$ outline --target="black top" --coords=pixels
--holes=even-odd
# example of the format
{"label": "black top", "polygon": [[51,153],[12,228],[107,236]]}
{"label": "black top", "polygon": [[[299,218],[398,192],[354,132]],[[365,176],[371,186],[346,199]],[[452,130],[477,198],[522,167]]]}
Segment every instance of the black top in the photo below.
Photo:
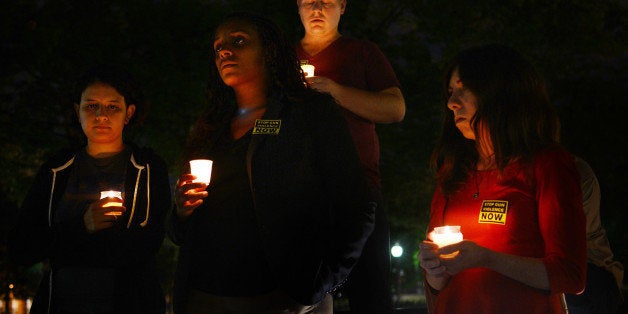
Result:
{"label": "black top", "polygon": [[[107,190],[124,191],[127,163],[132,152],[128,148],[117,154],[103,158],[96,158],[89,156],[84,149],[76,155],[76,167],[72,168],[68,180],[68,185],[54,217],[55,224],[61,224],[74,218],[81,220],[85,210],[81,204],[90,203],[100,198],[100,191]],[[114,285],[115,271],[113,267],[83,267],[60,265],[60,269],[55,274],[56,287],[53,291],[57,299],[58,311],[81,308],[87,311],[99,311],[113,312],[113,307],[115,291]]]}
{"label": "black top", "polygon": [[[41,261],[49,261],[50,268],[43,276],[32,306],[29,313],[67,313],[63,307],[80,300],[76,293],[94,296],[100,293],[108,294],[113,291],[113,301],[110,297],[93,299],[98,305],[98,312],[133,313],[165,313],[165,303],[158,276],[153,262],[162,242],[164,234],[164,219],[171,202],[167,166],[152,150],[125,143],[130,150],[112,158],[100,159],[86,158],[84,151],[62,150],[43,163],[20,209],[18,220],[9,234],[8,255],[15,263],[28,266]],[[122,189],[127,210],[116,221],[113,227],[88,234],[83,221],[83,214],[89,204],[100,196],[101,183],[114,184],[120,180],[125,182]],[[86,183],[84,174],[93,175],[87,190],[78,187]],[[79,312],[94,312],[89,309],[81,308]],[[92,279],[98,287],[89,286]]]}
{"label": "black top", "polygon": [[207,190],[209,195],[201,206],[195,210],[193,222],[200,228],[193,228],[195,233],[191,238],[199,245],[193,245],[192,256],[191,287],[211,294],[227,296],[251,296],[270,291],[276,286],[264,257],[246,169],[246,151],[251,139],[251,132],[237,140],[233,140],[227,131],[223,133],[210,153],[208,158],[213,159],[212,180]]}
{"label": "black top", "polygon": [[[265,114],[253,130],[244,161],[238,164],[246,167],[249,191],[236,198],[253,197],[255,224],[247,226],[240,220],[227,226],[229,234],[245,232],[250,235],[254,229],[258,232],[264,259],[272,275],[272,283],[299,303],[308,305],[318,302],[342,284],[358,259],[365,241],[373,227],[373,207],[369,202],[367,186],[357,153],[345,121],[332,97],[313,92],[301,101],[280,96],[270,100]],[[194,239],[201,229],[207,232],[208,226],[199,223],[194,215],[181,222],[173,211],[169,233],[174,242],[181,245],[175,279],[173,299],[175,311],[185,311],[191,281],[195,275],[193,251],[201,250],[207,243],[199,243]],[[205,157],[215,153],[220,129],[229,134],[229,125],[226,124],[207,135],[207,152],[199,152],[195,158]],[[257,254],[255,243],[241,242],[237,245],[247,245],[246,249],[236,246],[230,255],[235,256],[235,248],[247,255]],[[232,273],[246,271],[241,268],[227,267]],[[250,241],[257,240],[253,235],[245,237]],[[216,171],[223,166],[214,162]],[[194,210],[200,212],[207,209],[203,207]],[[251,275],[256,271],[246,270]]]}

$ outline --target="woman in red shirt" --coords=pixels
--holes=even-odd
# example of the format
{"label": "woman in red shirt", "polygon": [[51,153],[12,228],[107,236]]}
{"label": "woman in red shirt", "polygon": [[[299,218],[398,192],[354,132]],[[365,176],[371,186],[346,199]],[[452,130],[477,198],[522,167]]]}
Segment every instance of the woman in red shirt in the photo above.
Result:
{"label": "woman in red shirt", "polygon": [[[584,287],[586,263],[585,223],[578,172],[570,154],[558,144],[559,120],[549,101],[544,83],[532,65],[513,49],[496,44],[464,50],[453,60],[446,75],[447,109],[441,136],[433,155],[433,166],[438,169],[437,186],[432,202],[429,230],[441,225],[459,225],[464,238],[462,242],[439,248],[432,240],[431,233],[420,245],[419,263],[424,270],[430,305],[434,313],[560,313],[564,306],[562,299],[563,292],[580,293]],[[443,256],[456,252],[454,257]]]}

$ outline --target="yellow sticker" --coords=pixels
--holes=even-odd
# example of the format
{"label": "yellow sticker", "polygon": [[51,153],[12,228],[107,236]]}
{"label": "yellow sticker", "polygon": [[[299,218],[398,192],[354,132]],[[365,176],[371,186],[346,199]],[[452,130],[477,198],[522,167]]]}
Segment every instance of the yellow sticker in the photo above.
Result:
{"label": "yellow sticker", "polygon": [[281,124],[281,120],[274,120],[256,119],[254,127],[252,131],[252,134],[278,135],[280,130]]}
{"label": "yellow sticker", "polygon": [[484,200],[480,211],[478,223],[485,223],[498,224],[505,225],[506,221],[508,206],[508,201],[498,200]]}

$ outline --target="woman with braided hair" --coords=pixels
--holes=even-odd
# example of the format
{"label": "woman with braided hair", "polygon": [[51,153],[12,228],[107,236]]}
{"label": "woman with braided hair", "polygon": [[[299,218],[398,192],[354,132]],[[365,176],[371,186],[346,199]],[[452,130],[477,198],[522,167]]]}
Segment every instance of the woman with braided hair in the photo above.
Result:
{"label": "woman with braided hair", "polygon": [[210,70],[209,107],[199,118],[190,133],[184,156],[184,161],[201,158],[213,160],[213,172],[210,184],[194,182],[195,177],[185,172],[180,176],[175,193],[176,206],[171,219],[171,236],[181,247],[175,283],[175,312],[183,313],[333,313],[332,293],[341,285],[358,259],[365,241],[372,229],[373,211],[366,199],[367,187],[347,126],[331,96],[314,91],[307,85],[292,46],[273,22],[256,14],[239,12],[227,16],[215,30],[211,55],[215,64]]}

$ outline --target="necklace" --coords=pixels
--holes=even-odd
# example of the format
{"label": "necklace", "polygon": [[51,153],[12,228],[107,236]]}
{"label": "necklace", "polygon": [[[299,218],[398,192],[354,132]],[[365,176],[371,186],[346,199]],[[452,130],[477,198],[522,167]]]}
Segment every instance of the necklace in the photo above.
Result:
{"label": "necklace", "polygon": [[261,106],[256,107],[252,108],[238,108],[237,112],[237,116],[241,116],[246,115],[255,111],[266,108],[266,104]]}
{"label": "necklace", "polygon": [[480,193],[479,188],[480,180],[478,180],[479,171],[482,170],[486,170],[491,169],[496,166],[495,165],[495,154],[491,154],[491,155],[485,158],[484,159],[480,158],[473,173],[476,190],[474,194],[473,193],[473,198],[476,199],[479,197]]}
{"label": "necklace", "polygon": [[476,169],[474,172],[474,179],[476,188],[476,192],[473,194],[473,198],[476,199],[478,198],[480,193],[479,190],[478,173],[478,172]]}

